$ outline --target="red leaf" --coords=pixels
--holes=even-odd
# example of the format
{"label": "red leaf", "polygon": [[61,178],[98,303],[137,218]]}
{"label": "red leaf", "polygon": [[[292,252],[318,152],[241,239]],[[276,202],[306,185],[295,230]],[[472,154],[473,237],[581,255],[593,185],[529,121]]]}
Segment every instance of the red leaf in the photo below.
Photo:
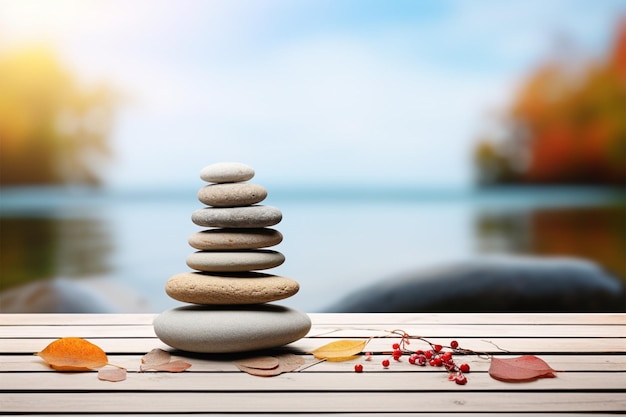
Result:
{"label": "red leaf", "polygon": [[505,382],[527,382],[542,378],[552,378],[556,376],[553,372],[560,372],[553,369],[543,360],[533,355],[527,355],[514,358],[502,359],[492,357],[489,371],[489,375],[493,378]]}

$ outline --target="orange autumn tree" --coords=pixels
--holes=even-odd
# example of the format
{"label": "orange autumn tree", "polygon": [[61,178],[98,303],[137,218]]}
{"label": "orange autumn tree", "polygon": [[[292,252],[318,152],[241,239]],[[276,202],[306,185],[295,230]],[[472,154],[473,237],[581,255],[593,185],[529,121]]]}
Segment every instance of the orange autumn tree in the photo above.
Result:
{"label": "orange autumn tree", "polygon": [[111,155],[108,140],[112,125],[114,96],[106,86],[85,87],[65,68],[49,50],[34,48],[0,56],[0,185],[44,185],[77,184],[96,185],[100,183],[98,166]]}
{"label": "orange autumn tree", "polygon": [[481,183],[589,184],[626,185],[626,18],[619,26],[614,46],[607,58],[576,71],[567,64],[556,62],[544,64],[530,76],[505,112],[503,133],[497,138],[487,136],[482,139],[475,148],[474,159]]}

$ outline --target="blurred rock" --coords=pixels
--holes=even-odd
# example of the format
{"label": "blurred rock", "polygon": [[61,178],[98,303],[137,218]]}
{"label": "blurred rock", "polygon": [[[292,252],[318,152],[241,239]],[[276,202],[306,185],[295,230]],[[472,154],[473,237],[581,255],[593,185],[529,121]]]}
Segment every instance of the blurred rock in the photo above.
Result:
{"label": "blurred rock", "polygon": [[0,293],[0,313],[136,313],[149,312],[146,301],[139,298],[126,288],[125,289],[105,278],[92,278],[76,279],[57,278],[50,280],[38,281],[20,287],[16,287]]}
{"label": "blurred rock", "polygon": [[595,263],[577,258],[548,258],[503,256],[480,258],[402,275],[356,291],[324,311],[331,312],[622,312],[626,311],[626,296],[624,282],[606,272]]}

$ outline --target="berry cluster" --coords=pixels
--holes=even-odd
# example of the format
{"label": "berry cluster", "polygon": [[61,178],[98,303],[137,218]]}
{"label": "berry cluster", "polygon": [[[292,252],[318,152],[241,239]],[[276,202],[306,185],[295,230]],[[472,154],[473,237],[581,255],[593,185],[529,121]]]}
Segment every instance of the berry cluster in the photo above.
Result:
{"label": "berry cluster", "polygon": [[[463,385],[467,383],[467,379],[465,375],[470,372],[470,367],[467,363],[457,364],[452,356],[456,353],[474,353],[460,348],[459,344],[456,340],[452,340],[447,350],[441,345],[432,343],[420,337],[412,337],[402,331],[395,331],[391,333],[402,335],[399,343],[393,343],[392,348],[391,357],[394,361],[399,362],[403,356],[408,355],[408,362],[413,365],[422,366],[429,365],[433,367],[441,367],[447,371],[449,375],[448,379],[455,382],[456,384]],[[430,345],[430,349],[424,350],[412,350],[407,347],[410,343],[410,338],[422,340]],[[391,361],[387,357],[381,361],[382,367],[386,369],[391,365]],[[363,372],[363,365],[359,363],[354,366],[354,371],[358,373]],[[371,352],[366,352],[364,361],[372,361],[372,356]]]}

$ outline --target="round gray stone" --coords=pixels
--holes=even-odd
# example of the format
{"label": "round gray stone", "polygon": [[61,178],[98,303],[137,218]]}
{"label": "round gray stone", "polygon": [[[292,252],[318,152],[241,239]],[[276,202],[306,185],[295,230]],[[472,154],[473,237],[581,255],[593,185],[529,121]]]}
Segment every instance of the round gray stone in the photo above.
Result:
{"label": "round gray stone", "polygon": [[258,203],[264,200],[267,196],[267,192],[265,188],[260,185],[249,183],[224,183],[222,184],[214,184],[208,185],[200,189],[197,195],[198,199],[204,204],[215,207],[235,207],[246,206]]}
{"label": "round gray stone", "polygon": [[237,162],[220,162],[205,167],[201,170],[200,177],[203,180],[207,182],[218,183],[225,183],[246,181],[254,177],[255,172],[253,168],[245,164]]}
{"label": "round gray stone", "polygon": [[198,250],[227,250],[254,249],[274,246],[278,244],[282,241],[283,237],[279,231],[268,228],[237,229],[229,228],[218,228],[206,230],[192,234],[188,239],[189,245]]}
{"label": "round gray stone", "polygon": [[273,304],[257,304],[246,306],[217,306],[189,305],[168,310],[156,317],[153,324],[156,335],[167,345],[180,350],[199,353],[232,353],[274,348],[291,343],[304,337],[311,328],[311,321],[307,315],[297,310]]}
{"label": "round gray stone", "polygon": [[198,271],[219,272],[247,271],[269,269],[280,265],[286,260],[282,253],[271,250],[258,249],[256,250],[224,251],[200,251],[190,254],[187,258],[186,262],[189,267]]}
{"label": "round gray stone", "polygon": [[299,289],[299,285],[295,280],[281,276],[251,272],[243,272],[219,275],[195,272],[187,272],[174,275],[166,282],[166,293],[172,298],[182,302],[197,304],[227,305],[244,304],[257,304],[281,300],[295,295]]}
{"label": "round gray stone", "polygon": [[243,207],[231,207],[227,208],[209,207],[195,210],[192,214],[192,221],[197,225],[207,227],[238,228],[259,228],[271,226],[278,224],[282,219],[282,214],[279,209],[271,206],[259,205],[254,205]]}

